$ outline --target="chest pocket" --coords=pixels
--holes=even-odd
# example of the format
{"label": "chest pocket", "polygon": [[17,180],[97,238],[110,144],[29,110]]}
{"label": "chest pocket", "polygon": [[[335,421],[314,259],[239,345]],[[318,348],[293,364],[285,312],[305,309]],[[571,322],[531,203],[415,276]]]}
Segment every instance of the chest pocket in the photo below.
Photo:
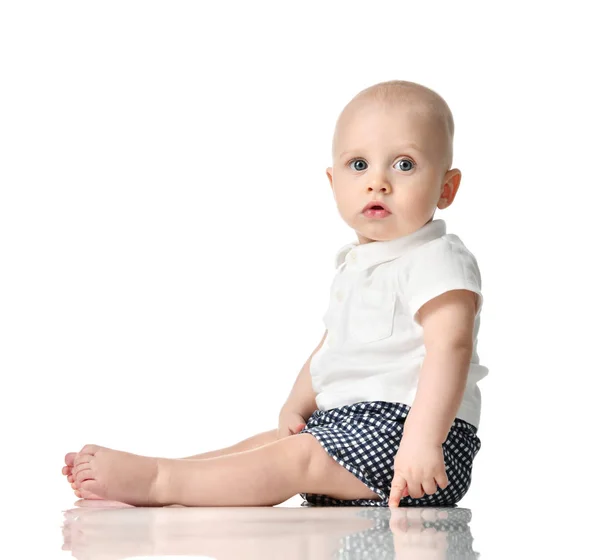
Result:
{"label": "chest pocket", "polygon": [[357,294],[350,312],[348,328],[350,336],[355,340],[366,343],[384,339],[392,335],[395,306],[395,293],[369,288],[360,290]]}

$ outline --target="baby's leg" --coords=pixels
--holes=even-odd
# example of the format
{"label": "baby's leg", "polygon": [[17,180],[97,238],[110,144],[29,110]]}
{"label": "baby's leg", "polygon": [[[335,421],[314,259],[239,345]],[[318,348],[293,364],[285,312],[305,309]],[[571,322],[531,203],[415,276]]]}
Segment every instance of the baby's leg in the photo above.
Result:
{"label": "baby's leg", "polygon": [[[321,494],[343,500],[364,499],[381,500],[380,496],[371,491],[366,485],[332,458],[312,435],[305,433],[277,440],[273,443],[245,452],[206,461],[180,463],[170,474],[172,481],[178,466],[190,477],[177,476],[178,484],[182,484],[179,490],[188,502],[175,501],[179,504],[192,505],[266,506],[279,504],[300,493]],[[216,488],[208,483],[206,476],[214,473]]]}
{"label": "baby's leg", "polygon": [[[263,432],[255,435],[229,447],[192,456],[181,459],[199,460],[223,456],[254,449],[273,442],[277,440],[278,429]],[[74,479],[72,474],[73,462],[77,452],[70,452],[65,457],[65,465],[62,470],[62,474],[66,475],[69,482],[75,490]]]}
{"label": "baby's leg", "polygon": [[229,447],[192,456],[183,458],[183,459],[198,460],[218,457],[255,449],[273,442],[277,440],[278,429],[263,432],[255,435]]}
{"label": "baby's leg", "polygon": [[[224,456],[254,449],[271,443],[277,440],[278,429],[263,432],[255,435],[229,447],[192,456],[181,458],[188,460],[201,460]],[[75,483],[72,471],[74,459],[77,453],[72,451],[65,456],[65,460],[66,466],[62,468],[62,473],[67,476],[68,481],[71,485],[76,496],[81,498],[82,494]],[[86,499],[104,499],[88,492]]]}
{"label": "baby's leg", "polygon": [[90,491],[107,499],[137,505],[164,505],[177,504],[191,506],[268,506],[279,504],[299,493],[325,494],[338,499],[379,499],[364,484],[329,456],[311,434],[299,434],[292,437],[287,437],[251,450],[204,460],[159,459],[134,455],[92,445],[84,447],[76,458],[73,473],[85,499]]}

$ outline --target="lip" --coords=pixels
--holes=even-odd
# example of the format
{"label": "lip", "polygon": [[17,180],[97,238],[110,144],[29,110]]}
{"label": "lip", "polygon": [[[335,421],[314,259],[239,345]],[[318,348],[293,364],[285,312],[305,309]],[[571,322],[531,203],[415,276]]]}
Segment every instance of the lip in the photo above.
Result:
{"label": "lip", "polygon": [[387,206],[382,202],[380,201],[374,200],[372,201],[371,201],[364,207],[362,211],[363,213],[367,210],[374,206],[379,206],[384,209],[387,213],[391,214],[391,212]]}

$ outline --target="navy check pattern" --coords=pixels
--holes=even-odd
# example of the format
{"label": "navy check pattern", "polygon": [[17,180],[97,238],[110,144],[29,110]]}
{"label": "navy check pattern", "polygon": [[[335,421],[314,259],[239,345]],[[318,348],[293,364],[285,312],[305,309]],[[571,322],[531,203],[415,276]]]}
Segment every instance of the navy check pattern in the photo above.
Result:
{"label": "navy check pattern", "polygon": [[[364,401],[324,411],[319,409],[313,413],[301,433],[309,433],[314,436],[329,455],[366,485],[370,489],[380,496],[380,500],[363,499],[349,500],[336,499],[325,495],[304,493],[299,494],[305,500],[301,506],[374,506],[387,507],[393,478],[394,459],[402,438],[404,423],[411,407],[402,403],[381,401]],[[409,506],[422,507],[430,506],[445,507],[453,505],[463,498],[470,486],[473,461],[481,446],[476,427],[466,421],[455,418],[446,440],[442,446],[449,485],[444,489],[439,488],[434,495],[425,494],[422,498],[404,497],[400,502],[401,507]]]}

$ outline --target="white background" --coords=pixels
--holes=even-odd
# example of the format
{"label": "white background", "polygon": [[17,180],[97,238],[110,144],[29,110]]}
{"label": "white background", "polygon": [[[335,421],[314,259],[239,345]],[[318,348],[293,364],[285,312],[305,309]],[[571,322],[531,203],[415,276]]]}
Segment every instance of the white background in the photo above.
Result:
{"label": "white background", "polygon": [[[471,489],[459,506],[472,509],[475,547],[486,558],[545,550],[586,550],[597,487],[598,300],[598,133],[597,36],[587,3],[509,2],[302,2],[29,2],[20,0],[0,5],[0,350],[3,502],[13,515],[17,554],[61,557],[60,512],[77,500],[61,473],[64,454],[92,443],[145,455],[181,457],[227,446],[277,425],[278,413],[303,363],[320,340],[336,249],[357,238],[339,216],[326,176],[335,121],[343,106],[360,90],[379,81],[402,79],[420,82],[443,95],[456,120],[454,164],[464,175],[453,206],[437,213],[479,259],[485,299],[478,348],[481,361],[491,372],[482,383],[481,451],[476,459]],[[21,513],[48,516],[33,531]],[[299,506],[299,495],[286,505]]]}

